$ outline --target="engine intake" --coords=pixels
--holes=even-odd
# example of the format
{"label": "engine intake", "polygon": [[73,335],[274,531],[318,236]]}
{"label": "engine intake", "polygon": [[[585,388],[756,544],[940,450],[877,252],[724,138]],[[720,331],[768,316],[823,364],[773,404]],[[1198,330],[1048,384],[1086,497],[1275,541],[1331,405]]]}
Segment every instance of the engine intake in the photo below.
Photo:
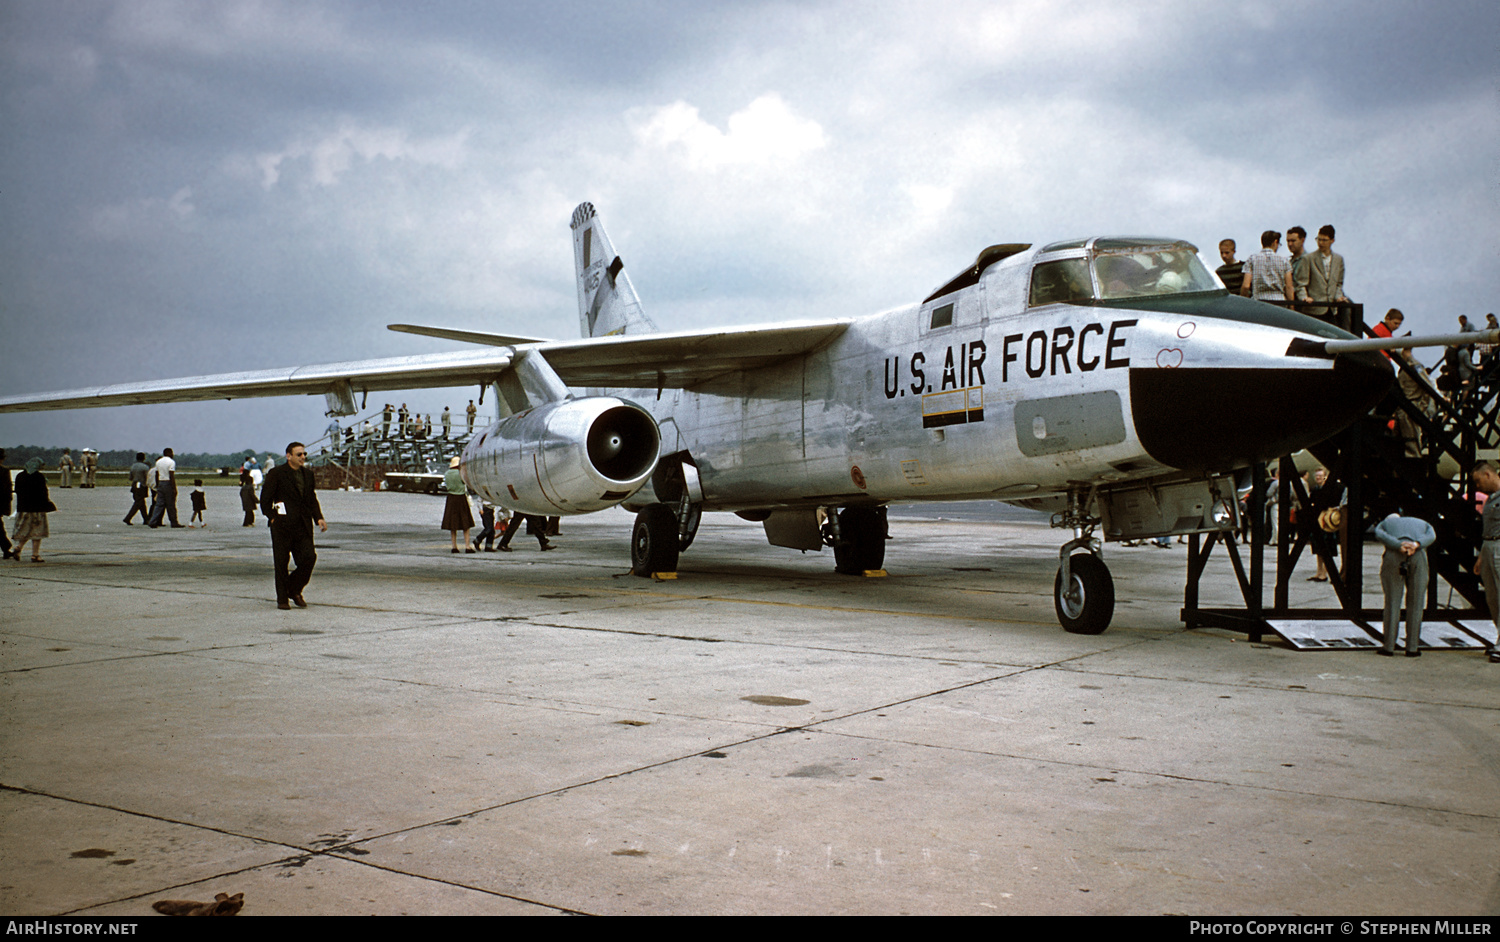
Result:
{"label": "engine intake", "polygon": [[492,502],[527,514],[567,515],[593,512],[618,504],[642,487],[656,468],[661,439],[654,416],[634,403],[614,397],[589,397],[547,403],[534,409],[502,419],[474,439],[465,449],[462,470],[470,488]]}

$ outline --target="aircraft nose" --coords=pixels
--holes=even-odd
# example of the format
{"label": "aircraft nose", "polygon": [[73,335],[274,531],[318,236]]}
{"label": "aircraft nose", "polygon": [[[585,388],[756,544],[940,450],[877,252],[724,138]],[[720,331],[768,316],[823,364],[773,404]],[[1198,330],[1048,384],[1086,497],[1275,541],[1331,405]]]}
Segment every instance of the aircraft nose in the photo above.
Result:
{"label": "aircraft nose", "polygon": [[1363,415],[1383,398],[1394,380],[1391,364],[1376,351],[1333,356],[1332,363],[1303,361],[1283,367],[1130,368],[1131,405],[1137,434],[1147,453],[1164,464],[1190,472],[1216,471],[1271,460],[1323,441]]}

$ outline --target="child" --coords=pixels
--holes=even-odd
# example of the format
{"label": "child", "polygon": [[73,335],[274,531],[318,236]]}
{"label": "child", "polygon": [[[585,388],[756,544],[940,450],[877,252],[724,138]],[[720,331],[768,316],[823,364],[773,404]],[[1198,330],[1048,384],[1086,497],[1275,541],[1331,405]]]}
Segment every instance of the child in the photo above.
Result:
{"label": "child", "polygon": [[193,513],[188,527],[194,527],[194,521],[206,528],[204,523],[203,514],[206,509],[206,498],[201,479],[195,479],[191,497]]}
{"label": "child", "polygon": [[493,543],[496,535],[495,528],[495,506],[475,493],[472,497],[473,504],[479,515],[482,529],[474,540],[476,550],[481,541],[485,542],[485,551],[493,551]]}

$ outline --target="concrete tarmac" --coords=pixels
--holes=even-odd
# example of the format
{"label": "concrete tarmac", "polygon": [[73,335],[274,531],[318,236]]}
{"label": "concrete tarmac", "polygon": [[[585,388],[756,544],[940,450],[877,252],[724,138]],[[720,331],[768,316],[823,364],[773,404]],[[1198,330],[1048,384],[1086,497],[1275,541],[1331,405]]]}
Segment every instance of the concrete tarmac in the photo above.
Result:
{"label": "concrete tarmac", "polygon": [[[847,913],[1500,915],[1500,671],[1477,652],[1434,652],[1413,661],[1353,651],[1306,653],[1217,631],[1180,628],[1184,549],[1105,547],[1119,598],[1113,626],[1097,638],[1068,635],[1055,624],[1050,594],[1061,535],[1043,523],[893,519],[885,580],[834,575],[831,556],[768,547],[758,524],[709,514],[673,582],[627,576],[630,516],[620,510],[565,521],[554,553],[519,535],[510,554],[450,555],[440,499],[411,494],[322,493],[329,522],[304,610],[276,610],[266,528],[241,529],[232,491],[210,492],[209,530],[123,527],[124,488],[59,491],[42,564],[6,562],[0,570],[0,912],[16,915],[149,915],[152,900],[244,892],[244,914],[840,914]],[[1221,555],[1206,578],[1204,605],[1234,602],[1233,576]],[[1294,604],[1332,601],[1328,586],[1296,580]]]}

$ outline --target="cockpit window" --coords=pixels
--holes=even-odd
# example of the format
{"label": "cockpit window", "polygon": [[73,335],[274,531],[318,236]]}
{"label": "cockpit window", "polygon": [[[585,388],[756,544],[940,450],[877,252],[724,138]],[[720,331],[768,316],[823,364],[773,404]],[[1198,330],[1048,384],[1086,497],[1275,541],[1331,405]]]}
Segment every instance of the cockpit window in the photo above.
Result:
{"label": "cockpit window", "polygon": [[1033,270],[1029,303],[1032,307],[1056,303],[1090,301],[1094,297],[1086,259],[1079,258],[1047,262],[1036,265]]}
{"label": "cockpit window", "polygon": [[1193,248],[1185,243],[1149,245],[1129,245],[1105,248],[1101,239],[1095,246],[1094,265],[1102,299],[1178,294],[1216,290],[1220,285],[1200,262]]}

